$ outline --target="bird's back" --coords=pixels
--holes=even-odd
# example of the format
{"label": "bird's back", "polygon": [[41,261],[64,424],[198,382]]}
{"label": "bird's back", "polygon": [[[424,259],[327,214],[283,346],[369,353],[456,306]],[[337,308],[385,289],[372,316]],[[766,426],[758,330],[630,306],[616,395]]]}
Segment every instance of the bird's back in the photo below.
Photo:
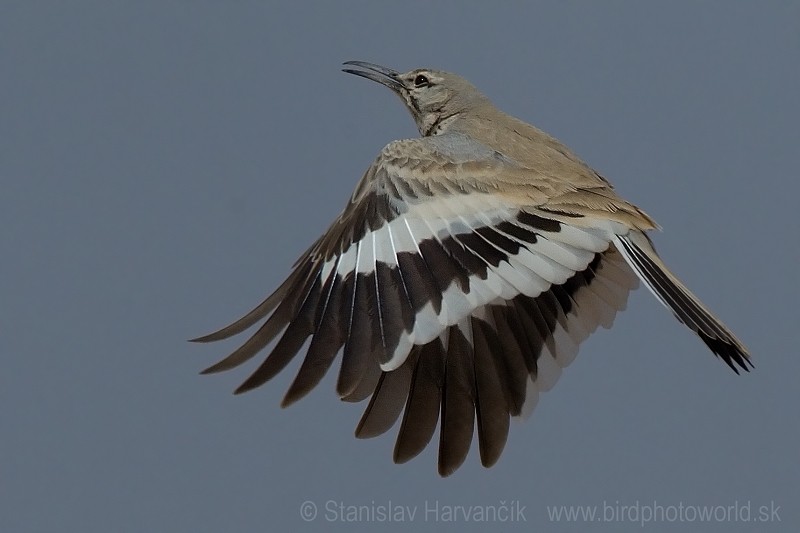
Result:
{"label": "bird's back", "polygon": [[558,140],[541,130],[501,111],[488,102],[484,105],[465,113],[452,123],[447,132],[463,134],[506,157],[528,172],[508,173],[509,182],[504,183],[506,192],[523,195],[531,187],[548,187],[548,207],[554,211],[579,217],[597,216],[625,224],[629,227],[644,230],[656,229],[658,225],[642,210],[621,198],[614,190],[613,186]]}

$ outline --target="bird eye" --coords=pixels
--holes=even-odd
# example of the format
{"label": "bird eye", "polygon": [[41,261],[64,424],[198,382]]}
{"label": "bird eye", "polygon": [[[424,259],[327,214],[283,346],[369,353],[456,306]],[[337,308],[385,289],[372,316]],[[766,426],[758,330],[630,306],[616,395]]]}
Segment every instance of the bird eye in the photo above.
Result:
{"label": "bird eye", "polygon": [[414,83],[415,87],[424,87],[429,85],[430,83],[427,77],[421,74],[419,74],[414,78]]}

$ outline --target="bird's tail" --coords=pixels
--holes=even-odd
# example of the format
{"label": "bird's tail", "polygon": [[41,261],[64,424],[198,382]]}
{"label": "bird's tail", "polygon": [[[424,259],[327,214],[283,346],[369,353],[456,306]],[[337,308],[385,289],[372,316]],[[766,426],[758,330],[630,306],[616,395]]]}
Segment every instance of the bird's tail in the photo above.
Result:
{"label": "bird's tail", "polygon": [[709,348],[735,371],[739,373],[738,367],[748,372],[752,365],[748,350],[725,325],[712,314],[688,288],[670,272],[658,255],[648,237],[642,232],[632,231],[626,235],[614,237],[615,245],[627,262],[642,281],[663,305],[673,312],[678,320],[696,333]]}

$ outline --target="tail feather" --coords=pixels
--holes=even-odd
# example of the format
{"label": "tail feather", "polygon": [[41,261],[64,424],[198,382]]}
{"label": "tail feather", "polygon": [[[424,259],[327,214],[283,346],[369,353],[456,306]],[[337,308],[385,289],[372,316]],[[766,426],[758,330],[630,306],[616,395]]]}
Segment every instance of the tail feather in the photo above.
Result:
{"label": "tail feather", "polygon": [[740,369],[747,371],[753,366],[747,349],[726,326],[711,313],[689,289],[672,274],[657,254],[648,238],[641,232],[632,232],[627,235],[615,237],[615,244],[625,259],[643,282],[662,304],[673,312],[677,319],[695,332],[708,347],[738,374]]}

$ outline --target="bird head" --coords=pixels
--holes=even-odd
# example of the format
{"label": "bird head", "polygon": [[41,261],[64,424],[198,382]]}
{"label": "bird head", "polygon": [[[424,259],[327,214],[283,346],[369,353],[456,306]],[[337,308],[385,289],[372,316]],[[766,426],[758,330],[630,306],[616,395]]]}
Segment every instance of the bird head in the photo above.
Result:
{"label": "bird head", "polygon": [[415,121],[421,135],[426,136],[441,134],[447,131],[447,127],[462,114],[479,105],[488,102],[487,98],[465,79],[452,73],[426,68],[419,68],[403,73],[379,65],[358,61],[347,61],[344,65],[357,68],[346,68],[342,71],[375,81],[389,88],[403,100]]}

